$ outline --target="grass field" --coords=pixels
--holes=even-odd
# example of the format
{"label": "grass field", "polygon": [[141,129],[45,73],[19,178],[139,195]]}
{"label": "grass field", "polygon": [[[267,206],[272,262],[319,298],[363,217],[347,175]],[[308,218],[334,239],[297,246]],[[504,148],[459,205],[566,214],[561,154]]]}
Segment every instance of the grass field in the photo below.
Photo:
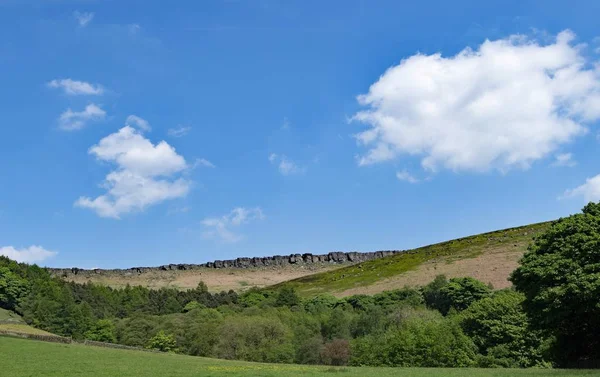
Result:
{"label": "grass field", "polygon": [[455,377],[459,376],[480,377],[522,377],[553,376],[558,377],[598,375],[598,371],[538,370],[466,369],[387,368],[341,368],[236,362],[170,354],[151,353],[141,351],[119,350],[79,345],[69,345],[6,337],[0,337],[0,372],[1,376],[20,377],[46,376],[51,377],[92,376],[97,377],[168,377],[172,376],[183,377],[226,377],[247,376],[282,377],[301,376],[310,377],[338,375],[352,377],[367,377],[371,376],[384,377],[419,377],[424,376]]}
{"label": "grass field", "polygon": [[437,274],[444,274],[450,277],[461,276],[472,276],[486,283],[490,283],[496,288],[504,288],[510,285],[507,279],[512,271],[517,267],[518,261],[534,237],[548,228],[551,223],[546,222],[526,226],[496,231],[463,238],[410,250],[390,257],[373,260],[325,272],[309,275],[281,283],[275,286],[292,286],[305,296],[321,293],[331,293],[337,296],[346,296],[354,294],[371,294],[402,287],[428,284]]}
{"label": "grass field", "polygon": [[42,330],[37,329],[27,325],[19,315],[11,311],[0,308],[0,331],[8,331],[12,332],[25,334],[44,335],[53,335],[49,333]]}

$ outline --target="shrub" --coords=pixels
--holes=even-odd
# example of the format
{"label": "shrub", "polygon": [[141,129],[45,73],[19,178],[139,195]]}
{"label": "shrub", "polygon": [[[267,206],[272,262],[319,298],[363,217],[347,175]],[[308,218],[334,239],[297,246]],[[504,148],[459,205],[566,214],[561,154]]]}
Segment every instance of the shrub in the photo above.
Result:
{"label": "shrub", "polygon": [[338,366],[347,365],[350,357],[350,345],[348,340],[344,339],[335,339],[325,344],[321,352],[321,359],[324,364]]}

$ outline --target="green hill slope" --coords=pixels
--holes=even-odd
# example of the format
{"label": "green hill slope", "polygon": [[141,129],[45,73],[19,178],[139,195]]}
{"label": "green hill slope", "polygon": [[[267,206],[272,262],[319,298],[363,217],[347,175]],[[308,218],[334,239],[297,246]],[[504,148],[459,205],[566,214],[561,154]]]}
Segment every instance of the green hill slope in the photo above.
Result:
{"label": "green hill slope", "polygon": [[345,296],[353,294],[371,294],[408,285],[425,285],[440,273],[449,276],[472,276],[487,283],[491,283],[496,288],[503,288],[510,285],[507,279],[517,265],[518,261],[534,237],[544,231],[552,223],[546,222],[520,227],[501,230],[472,236],[414,249],[393,256],[361,263],[325,272],[305,276],[278,284],[273,287],[292,286],[303,295],[323,293],[331,293],[337,296]]}
{"label": "green hill slope", "polygon": [[327,376],[340,373],[345,376],[411,377],[432,376],[457,377],[467,375],[474,377],[535,376],[545,376],[549,375],[557,377],[578,376],[591,376],[595,372],[586,370],[498,369],[390,368],[336,368],[315,366],[249,363],[178,355],[125,350],[119,350],[79,345],[68,345],[5,337],[0,337],[0,352],[2,363],[2,375],[14,377],[36,376],[59,377],[84,376],[107,377],[130,377],[139,376],[150,377],[177,376],[181,377],[204,376],[220,377],[229,376],[282,377],[303,376],[308,377]]}

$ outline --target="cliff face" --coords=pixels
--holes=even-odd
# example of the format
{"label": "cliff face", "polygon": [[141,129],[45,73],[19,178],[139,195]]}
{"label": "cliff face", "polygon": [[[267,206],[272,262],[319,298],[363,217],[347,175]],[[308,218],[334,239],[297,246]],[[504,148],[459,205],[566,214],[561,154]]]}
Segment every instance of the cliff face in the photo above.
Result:
{"label": "cliff face", "polygon": [[360,252],[331,252],[327,254],[319,255],[314,255],[309,253],[303,254],[293,254],[286,256],[252,257],[254,258],[243,257],[232,260],[217,260],[202,264],[172,264],[155,267],[135,267],[127,269],[98,269],[90,270],[75,268],[47,268],[52,275],[64,278],[68,278],[73,276],[118,275],[130,276],[136,274],[159,271],[180,271],[210,269],[214,269],[235,268],[240,269],[274,267],[280,266],[297,265],[334,264],[355,263],[387,257],[402,252],[397,250],[392,251]]}

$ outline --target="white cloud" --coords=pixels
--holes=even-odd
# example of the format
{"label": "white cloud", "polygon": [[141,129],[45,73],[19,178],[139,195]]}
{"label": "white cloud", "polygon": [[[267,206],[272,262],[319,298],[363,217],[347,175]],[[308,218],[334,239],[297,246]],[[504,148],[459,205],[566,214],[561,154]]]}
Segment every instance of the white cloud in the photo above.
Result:
{"label": "white cloud", "polygon": [[420,182],[420,180],[411,175],[407,170],[403,170],[396,173],[396,175],[397,179],[413,184]]}
{"label": "white cloud", "polygon": [[74,14],[75,19],[76,19],[81,27],[85,27],[92,21],[94,17],[94,13],[92,12],[83,12],[75,11]]}
{"label": "white cloud", "polygon": [[284,117],[283,123],[281,127],[282,130],[289,130],[291,127],[291,123],[288,119],[287,117]]}
{"label": "white cloud", "polygon": [[272,153],[269,157],[269,161],[273,164],[278,166],[278,169],[281,174],[284,175],[302,174],[306,172],[306,168],[298,166],[296,163],[289,159],[284,155],[279,155]]}
{"label": "white cloud", "polygon": [[141,211],[150,206],[166,200],[178,198],[186,196],[189,191],[191,183],[185,179],[173,177],[189,167],[184,158],[176,153],[175,149],[164,141],[154,145],[138,131],[127,125],[118,131],[104,138],[96,145],[90,148],[89,153],[95,156],[98,160],[112,163],[116,165],[115,169],[108,174],[102,186],[107,190],[106,194],[99,196],[94,199],[87,197],[80,197],[74,205],[94,210],[100,217],[120,218],[121,215],[136,211]]}
{"label": "white cloud", "polygon": [[367,94],[359,96],[358,101],[366,108],[352,117],[370,127],[356,136],[359,143],[367,147],[367,152],[358,158],[359,165],[367,165],[395,159],[402,155],[420,156],[423,168],[430,171],[445,169],[456,171],[487,171],[491,169],[506,171],[512,168],[527,168],[535,161],[546,157],[577,136],[587,132],[585,125],[600,118],[600,65],[587,60],[582,53],[583,46],[572,45],[574,34],[569,31],[562,31],[553,43],[544,45],[523,36],[512,36],[506,39],[485,42],[475,50],[466,49],[451,57],[443,57],[439,54],[428,55],[416,54],[391,67],[370,88]]}
{"label": "white cloud", "polygon": [[576,165],[577,163],[573,159],[573,157],[571,153],[563,153],[555,156],[555,160],[552,165],[552,166],[559,167],[572,167]]}
{"label": "white cloud", "polygon": [[199,158],[201,159],[196,159],[192,168],[201,167],[215,168],[215,165],[211,162],[203,158]]}
{"label": "white cloud", "polygon": [[593,202],[600,201],[600,174],[591,178],[588,178],[585,183],[580,186],[570,190],[567,190],[563,196],[568,197],[582,196],[586,202],[595,201]]}
{"label": "white cloud", "polygon": [[49,82],[47,85],[52,88],[62,88],[66,94],[71,95],[102,95],[104,92],[104,88],[100,85],[95,85],[87,82],[75,80],[68,78],[66,79],[55,79]]}
{"label": "white cloud", "polygon": [[82,129],[91,121],[99,121],[104,119],[107,113],[98,106],[94,104],[88,104],[83,111],[76,112],[69,108],[59,116],[59,128],[66,131],[72,131]]}
{"label": "white cloud", "polygon": [[27,248],[17,249],[15,247],[11,246],[0,247],[0,254],[18,262],[29,263],[36,263],[41,262],[58,254],[56,252],[47,250],[40,246],[33,245]]}
{"label": "white cloud", "polygon": [[261,208],[257,207],[248,209],[243,207],[237,207],[230,212],[230,213],[220,217],[206,218],[201,222],[205,229],[203,236],[209,239],[217,239],[224,242],[231,243],[238,242],[244,237],[230,229],[237,227],[255,220],[261,220],[265,218]]}
{"label": "white cloud", "polygon": [[129,115],[126,120],[126,125],[139,128],[140,129],[144,131],[150,131],[151,127],[148,121],[138,116],[134,115]]}
{"label": "white cloud", "polygon": [[177,128],[172,128],[167,131],[168,135],[172,137],[181,137],[186,135],[191,131],[191,127],[187,127],[181,126]]}

